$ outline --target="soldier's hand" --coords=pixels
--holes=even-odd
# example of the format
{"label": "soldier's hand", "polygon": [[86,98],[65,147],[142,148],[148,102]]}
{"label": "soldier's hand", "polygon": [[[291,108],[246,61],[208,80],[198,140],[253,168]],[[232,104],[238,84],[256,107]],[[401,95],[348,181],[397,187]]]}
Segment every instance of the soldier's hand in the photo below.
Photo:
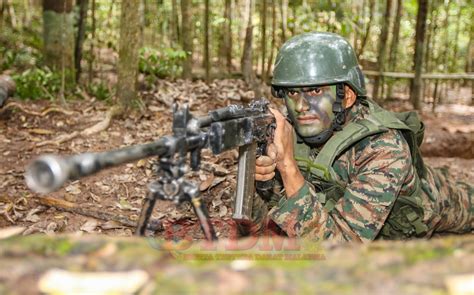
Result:
{"label": "soldier's hand", "polygon": [[276,153],[275,161],[276,167],[280,173],[287,196],[288,197],[292,196],[301,189],[305,182],[304,178],[299,169],[296,161],[294,158],[294,138],[293,127],[279,111],[274,109],[270,109],[276,120],[276,127],[273,141]]}
{"label": "soldier's hand", "polygon": [[276,121],[276,127],[274,137],[274,147],[276,155],[275,160],[277,169],[281,172],[284,169],[289,165],[296,165],[294,158],[294,146],[294,140],[293,127],[279,111],[274,109],[269,109],[275,117]]}
{"label": "soldier's hand", "polygon": [[276,161],[275,163],[276,157],[276,146],[272,143],[267,146],[267,155],[263,155],[256,159],[256,168],[255,179],[258,181],[265,181],[273,179],[275,175]]}

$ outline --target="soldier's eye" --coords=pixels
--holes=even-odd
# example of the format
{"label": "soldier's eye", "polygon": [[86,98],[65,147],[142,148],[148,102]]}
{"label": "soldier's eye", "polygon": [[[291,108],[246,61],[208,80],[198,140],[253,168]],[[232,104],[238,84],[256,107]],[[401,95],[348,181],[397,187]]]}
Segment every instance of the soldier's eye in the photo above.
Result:
{"label": "soldier's eye", "polygon": [[290,90],[287,92],[289,97],[292,98],[294,98],[298,96],[299,94],[299,92],[298,91]]}
{"label": "soldier's eye", "polygon": [[315,88],[310,90],[306,93],[310,96],[314,96],[321,95],[323,91],[322,90],[321,88]]}

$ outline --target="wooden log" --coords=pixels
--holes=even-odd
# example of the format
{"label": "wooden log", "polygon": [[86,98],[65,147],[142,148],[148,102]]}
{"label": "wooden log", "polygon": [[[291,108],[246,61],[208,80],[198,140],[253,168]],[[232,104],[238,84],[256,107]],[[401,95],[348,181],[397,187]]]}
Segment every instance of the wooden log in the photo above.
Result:
{"label": "wooden log", "polygon": [[0,75],[0,107],[2,107],[7,99],[9,97],[13,95],[16,89],[16,85],[12,78],[10,76],[6,75]]}

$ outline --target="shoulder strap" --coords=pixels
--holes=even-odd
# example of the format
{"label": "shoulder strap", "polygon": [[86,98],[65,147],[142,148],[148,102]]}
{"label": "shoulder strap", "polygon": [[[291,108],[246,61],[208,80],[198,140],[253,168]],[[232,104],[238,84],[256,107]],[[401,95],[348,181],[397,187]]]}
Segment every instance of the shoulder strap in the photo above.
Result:
{"label": "shoulder strap", "polygon": [[332,169],[332,165],[336,157],[355,143],[368,136],[389,130],[381,124],[378,120],[374,120],[369,116],[368,118],[360,121],[350,123],[340,131],[334,134],[332,138],[326,143],[314,161],[315,165],[328,168],[332,177],[334,178],[334,173]]}

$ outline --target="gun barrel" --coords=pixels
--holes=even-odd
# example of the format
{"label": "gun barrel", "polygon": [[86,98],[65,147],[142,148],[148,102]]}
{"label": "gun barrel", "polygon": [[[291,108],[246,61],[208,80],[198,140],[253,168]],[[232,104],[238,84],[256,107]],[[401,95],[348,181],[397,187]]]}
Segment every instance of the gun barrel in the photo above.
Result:
{"label": "gun barrel", "polygon": [[31,189],[39,193],[49,193],[61,187],[66,181],[78,179],[85,176],[90,175],[103,169],[150,156],[161,156],[165,154],[169,151],[170,143],[173,139],[165,137],[154,142],[146,144],[133,146],[106,152],[94,153],[85,153],[67,157],[52,155],[44,155],[35,160],[27,167],[25,175],[27,185]]}

